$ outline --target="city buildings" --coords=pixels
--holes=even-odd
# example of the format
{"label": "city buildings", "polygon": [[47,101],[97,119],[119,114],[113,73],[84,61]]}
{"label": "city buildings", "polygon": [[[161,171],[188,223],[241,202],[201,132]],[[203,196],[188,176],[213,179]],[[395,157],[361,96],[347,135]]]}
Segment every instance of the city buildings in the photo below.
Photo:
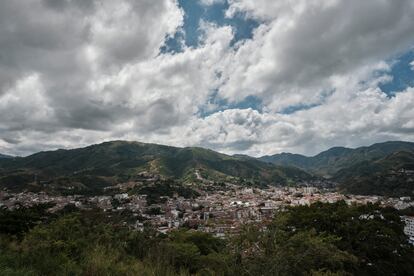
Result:
{"label": "city buildings", "polygon": [[[236,233],[241,226],[247,223],[258,223],[264,225],[271,220],[276,212],[282,210],[288,206],[309,205],[316,202],[332,203],[343,200],[348,204],[362,204],[375,203],[400,209],[404,209],[414,205],[414,201],[409,198],[389,198],[374,196],[346,195],[329,190],[312,187],[293,188],[273,187],[265,189],[253,188],[246,188],[231,184],[227,184],[222,190],[212,191],[200,191],[201,195],[195,198],[185,198],[176,194],[171,197],[163,196],[158,203],[148,204],[147,195],[129,193],[122,189],[120,193],[115,193],[111,195],[87,196],[77,195],[63,196],[49,195],[43,192],[37,193],[24,192],[20,193],[12,193],[4,190],[0,192],[0,207],[11,209],[48,203],[52,206],[47,211],[52,212],[57,212],[69,205],[82,209],[99,208],[105,212],[120,212],[126,210],[130,212],[134,222],[130,226],[141,231],[144,225],[150,225],[164,233],[183,226],[214,234],[219,237],[227,234]],[[414,240],[414,217],[403,217],[407,224],[405,232]]]}

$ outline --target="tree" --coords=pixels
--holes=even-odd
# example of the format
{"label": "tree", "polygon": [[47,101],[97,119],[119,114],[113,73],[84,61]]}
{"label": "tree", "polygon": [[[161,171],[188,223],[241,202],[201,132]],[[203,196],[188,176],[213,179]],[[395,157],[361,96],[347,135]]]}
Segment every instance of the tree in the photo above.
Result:
{"label": "tree", "polygon": [[271,227],[279,228],[284,230],[307,231],[314,230],[318,234],[327,234],[340,238],[333,242],[340,250],[346,251],[358,258],[356,270],[356,274],[373,275],[413,275],[414,265],[412,261],[414,257],[413,247],[409,244],[403,230],[404,225],[400,218],[397,210],[390,208],[381,208],[380,206],[372,204],[356,206],[348,206],[344,201],[333,204],[329,204],[317,203],[310,206],[304,206],[291,208],[286,212],[277,215]]}
{"label": "tree", "polygon": [[260,231],[254,227],[248,227],[235,239],[236,251],[239,257],[237,267],[241,275],[304,275],[312,273],[312,271],[320,271],[338,273],[341,275],[348,275],[356,262],[356,257],[348,253],[337,248],[335,245],[336,238],[328,235],[319,235],[314,231],[289,231],[281,229],[277,227],[271,227],[264,231]]}

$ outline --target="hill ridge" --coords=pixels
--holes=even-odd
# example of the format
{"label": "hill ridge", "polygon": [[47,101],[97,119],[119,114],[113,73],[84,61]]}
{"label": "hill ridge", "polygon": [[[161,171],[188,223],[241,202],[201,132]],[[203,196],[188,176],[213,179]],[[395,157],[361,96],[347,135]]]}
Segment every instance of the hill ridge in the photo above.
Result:
{"label": "hill ridge", "polygon": [[136,180],[136,176],[143,172],[159,175],[166,178],[173,178],[188,183],[197,182],[196,170],[208,181],[228,181],[237,183],[241,185],[247,184],[262,185],[270,184],[277,185],[287,185],[295,182],[314,179],[312,175],[296,168],[287,168],[266,163],[253,158],[239,158],[199,147],[187,147],[183,148],[154,144],[130,141],[118,141],[105,142],[76,149],[64,149],[40,152],[29,156],[0,162],[0,186],[11,187],[16,187],[32,185],[33,179],[54,183],[55,186],[68,185],[74,182],[89,188],[101,188],[123,182]]}
{"label": "hill ridge", "polygon": [[332,175],[341,169],[364,160],[374,160],[382,158],[394,152],[402,150],[409,151],[414,151],[414,143],[406,141],[386,141],[386,142],[371,144],[373,145],[354,148],[340,147],[333,147],[327,150],[321,152],[313,156],[308,156],[297,154],[288,154],[284,153],[267,156],[263,156],[258,158],[260,160],[278,165],[283,164],[283,165],[292,166],[317,173],[327,176]]}

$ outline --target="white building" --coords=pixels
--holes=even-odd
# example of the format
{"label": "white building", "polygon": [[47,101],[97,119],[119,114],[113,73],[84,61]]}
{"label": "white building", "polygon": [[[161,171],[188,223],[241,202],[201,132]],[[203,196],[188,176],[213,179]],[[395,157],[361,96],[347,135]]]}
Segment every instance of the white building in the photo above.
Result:
{"label": "white building", "polygon": [[404,230],[405,234],[409,237],[410,241],[410,243],[414,244],[414,216],[404,216],[402,218],[406,225],[405,224]]}
{"label": "white building", "polygon": [[115,199],[120,200],[124,200],[129,198],[129,195],[127,193],[123,193],[121,194],[116,194],[114,197]]}

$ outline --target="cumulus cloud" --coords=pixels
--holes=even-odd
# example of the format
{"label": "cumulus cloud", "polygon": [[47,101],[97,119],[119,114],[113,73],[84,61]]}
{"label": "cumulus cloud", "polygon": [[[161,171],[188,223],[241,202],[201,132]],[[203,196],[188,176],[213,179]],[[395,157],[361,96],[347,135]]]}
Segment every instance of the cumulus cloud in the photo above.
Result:
{"label": "cumulus cloud", "polygon": [[[118,74],[131,64],[138,64],[156,57],[167,36],[172,35],[182,24],[183,14],[174,0],[152,1],[90,1],[29,0],[24,2],[14,1],[3,1],[0,5],[0,46],[2,50],[0,56],[0,87],[2,122],[2,138],[14,135],[6,131],[31,130],[53,132],[68,128],[98,130],[111,130],[114,124],[134,115],[135,111],[128,108],[124,97],[126,93],[110,88],[94,89],[94,82],[101,82]],[[124,102],[116,100],[108,101],[108,99],[123,99]]]}
{"label": "cumulus cloud", "polygon": [[387,140],[414,140],[414,89],[410,88],[390,99],[376,88],[377,87],[355,87],[355,93],[348,93],[348,88],[338,91],[327,103],[308,110],[303,110],[290,115],[273,113],[263,113],[250,109],[236,109],[226,110],[192,122],[192,126],[176,132],[181,134],[185,133],[187,143],[215,148],[230,153],[238,153],[242,152],[256,156],[285,151],[302,153],[312,155],[330,147],[340,145],[352,147],[370,144]]}
{"label": "cumulus cloud", "polygon": [[209,6],[216,4],[221,4],[226,2],[226,0],[199,0],[202,5]]}
{"label": "cumulus cloud", "polygon": [[[216,75],[217,64],[228,49],[233,36],[232,28],[228,26],[220,27],[203,22],[200,48],[186,48],[184,52],[176,54],[160,54],[160,49],[166,38],[181,27],[183,14],[175,1],[164,1],[164,6],[152,1],[130,2],[119,2],[114,6],[113,1],[93,3],[78,33],[88,33],[68,49],[65,41],[57,44],[56,48],[46,49],[44,54],[58,55],[61,60],[48,60],[46,65],[66,67],[59,72],[52,68],[40,66],[42,62],[42,57],[30,56],[37,51],[29,46],[22,53],[34,59],[33,64],[29,64],[18,56],[12,57],[21,71],[2,92],[0,100],[0,108],[2,116],[0,137],[3,141],[3,152],[26,154],[37,147],[41,149],[53,148],[56,144],[77,146],[85,143],[77,142],[63,143],[60,136],[70,130],[75,138],[79,132],[86,136],[82,140],[96,142],[103,140],[129,138],[144,140],[149,136],[168,134],[171,127],[187,123],[198,111],[198,107],[204,104],[209,96],[219,85]],[[32,2],[44,8],[45,17],[58,12],[62,13],[57,17],[73,16],[66,9],[73,10],[78,8],[76,1],[55,6],[55,2]],[[2,64],[0,59],[0,66],[6,70],[14,70],[7,64]],[[43,139],[32,141],[34,135]],[[5,44],[8,36],[1,36]],[[64,28],[55,32],[64,32]],[[72,19],[66,18],[69,24]],[[89,136],[97,138],[89,140]]]}
{"label": "cumulus cloud", "polygon": [[391,1],[336,1],[304,1],[231,0],[228,17],[241,12],[248,16],[266,21],[255,31],[253,39],[244,43],[229,61],[229,68],[226,72],[227,83],[221,88],[221,93],[225,98],[234,99],[251,94],[260,95],[274,108],[280,110],[291,105],[318,101],[321,93],[334,89],[332,79],[338,75],[351,74],[360,67],[368,65],[405,50],[414,43],[414,34],[410,31],[414,23],[414,2],[405,0]]}
{"label": "cumulus cloud", "polygon": [[[414,90],[410,87],[390,98],[380,90],[380,84],[392,80],[390,58],[410,49],[414,43],[414,3],[409,0],[364,1],[350,0],[294,0],[275,1],[265,0],[228,0],[227,17],[246,17],[260,21],[251,38],[234,43],[234,26],[219,26],[205,20],[199,22],[199,42],[197,47],[182,46],[182,50],[176,53],[159,51],[166,39],[184,31],[184,12],[175,0],[112,1],[108,0],[37,0],[17,1],[7,0],[0,3],[0,152],[25,155],[40,150],[81,146],[113,139],[137,140],[180,146],[200,145],[229,153],[268,154],[284,151],[312,154],[335,145],[356,146],[392,139],[414,140]],[[255,96],[263,105],[260,112],[251,108],[241,109],[236,106],[248,96]],[[200,0],[205,5],[213,5],[221,0]],[[223,108],[220,102],[225,102],[233,108]]]}

